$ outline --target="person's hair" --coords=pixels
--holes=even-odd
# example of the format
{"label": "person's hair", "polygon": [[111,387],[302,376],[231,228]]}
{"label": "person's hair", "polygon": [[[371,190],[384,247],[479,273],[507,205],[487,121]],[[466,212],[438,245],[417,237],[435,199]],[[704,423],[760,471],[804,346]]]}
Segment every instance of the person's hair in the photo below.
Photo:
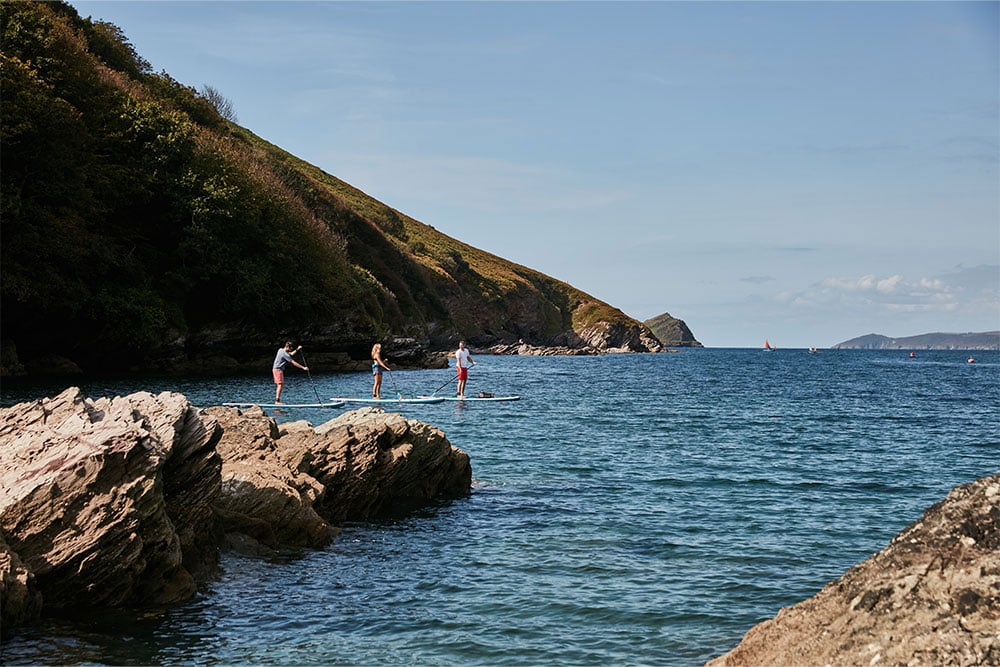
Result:
{"label": "person's hair", "polygon": [[289,340],[285,342],[284,347],[292,347],[294,346],[294,342],[290,340]]}
{"label": "person's hair", "polygon": [[375,343],[371,351],[371,357],[374,359],[377,352],[379,352],[381,348],[381,344],[379,343]]}

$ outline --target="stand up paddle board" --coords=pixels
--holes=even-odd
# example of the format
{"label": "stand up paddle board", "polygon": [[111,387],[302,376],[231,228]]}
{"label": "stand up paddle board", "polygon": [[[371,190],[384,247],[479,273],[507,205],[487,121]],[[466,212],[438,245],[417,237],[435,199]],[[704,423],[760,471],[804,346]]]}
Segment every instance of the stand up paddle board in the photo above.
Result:
{"label": "stand up paddle board", "polygon": [[345,402],[341,400],[332,400],[325,403],[302,403],[298,404],[292,403],[264,403],[242,402],[230,402],[222,403],[222,406],[244,408],[254,407],[267,408],[340,408],[344,406]]}
{"label": "stand up paddle board", "polygon": [[348,398],[338,397],[332,400],[340,401],[348,403],[375,404],[431,404],[443,402],[445,399],[441,397],[424,396],[415,398]]}
{"label": "stand up paddle board", "polygon": [[520,396],[516,395],[512,395],[508,396],[495,396],[485,397],[469,396],[462,398],[452,396],[446,397],[439,397],[441,400],[453,402],[507,402],[520,400]]}

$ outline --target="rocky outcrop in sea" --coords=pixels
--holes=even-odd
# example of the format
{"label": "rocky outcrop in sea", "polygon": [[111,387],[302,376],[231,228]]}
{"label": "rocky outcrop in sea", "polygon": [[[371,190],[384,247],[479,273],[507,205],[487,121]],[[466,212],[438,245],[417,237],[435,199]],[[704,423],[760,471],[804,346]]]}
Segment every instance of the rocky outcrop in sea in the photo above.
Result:
{"label": "rocky outcrop in sea", "polygon": [[88,608],[161,606],[186,600],[216,572],[221,547],[268,557],[281,550],[325,545],[337,534],[337,522],[380,518],[404,512],[438,499],[463,496],[472,488],[469,456],[450,444],[442,431],[431,426],[373,408],[346,413],[318,427],[300,421],[279,425],[259,409],[196,408],[182,394],[141,392],[124,397],[88,399],[75,387],[56,396],[0,410],[0,627],[5,636],[45,612],[77,612]]}
{"label": "rocky outcrop in sea", "polygon": [[735,649],[709,662],[708,667],[734,667],[788,665],[812,666],[903,665],[963,666],[1000,664],[1000,473],[956,488],[942,501],[927,509],[921,518],[897,535],[886,548],[859,564],[811,598],[780,611],[777,616],[752,628]]}
{"label": "rocky outcrop in sea", "polygon": [[666,346],[679,347],[702,347],[701,343],[697,341],[689,328],[684,321],[673,317],[669,313],[665,312],[655,317],[647,320],[643,324],[648,327],[661,343]]}

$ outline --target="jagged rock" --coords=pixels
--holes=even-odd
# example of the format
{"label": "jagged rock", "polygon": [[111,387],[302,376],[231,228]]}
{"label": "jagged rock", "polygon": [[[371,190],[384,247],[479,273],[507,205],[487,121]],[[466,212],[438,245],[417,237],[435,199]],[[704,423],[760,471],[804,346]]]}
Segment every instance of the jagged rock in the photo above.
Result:
{"label": "jagged rock", "polygon": [[374,408],[362,408],[344,414],[314,429],[305,422],[294,422],[282,425],[282,435],[278,442],[282,457],[294,468],[307,473],[321,482],[327,489],[316,510],[330,521],[375,519],[415,508],[438,498],[460,497],[468,494],[471,488],[471,463],[465,452],[451,445],[443,432],[433,426]]}
{"label": "jagged rock", "polygon": [[37,587],[34,576],[22,562],[16,553],[12,552],[4,540],[0,537],[0,639],[10,636],[16,627],[38,617],[42,607],[42,596]]}
{"label": "jagged rock", "polygon": [[203,420],[181,394],[165,392],[156,396],[142,391],[124,398],[89,400],[75,387],[57,396],[0,410],[0,530],[9,547],[33,574],[48,608],[170,603],[188,598],[195,589],[195,575],[214,566],[217,556],[211,533],[211,502],[218,491],[220,462],[214,448],[221,432],[212,419]]}
{"label": "jagged rock", "polygon": [[277,442],[280,435],[276,422],[258,407],[245,411],[227,407],[214,407],[204,410],[222,425],[223,435],[217,448],[222,460],[222,488],[214,507],[229,546],[243,553],[264,553],[286,547],[316,547],[328,544],[337,531],[315,511],[314,504],[323,496],[325,489],[317,480],[287,464],[279,454]]}
{"label": "jagged rock", "polygon": [[471,466],[467,454],[452,446],[440,429],[371,407],[347,413],[315,428],[305,420],[278,425],[258,407],[243,411],[232,408],[218,407],[205,410],[223,426],[224,434],[218,448],[223,460],[223,488],[215,507],[229,542],[243,551],[257,551],[286,546],[321,546],[337,533],[330,525],[340,521],[375,519],[425,504],[437,498],[467,495],[471,487]]}
{"label": "jagged rock", "polygon": [[576,330],[577,335],[589,346],[605,352],[613,353],[634,352],[659,352],[663,346],[646,326],[634,322],[629,324],[601,321],[589,326],[580,328]]}
{"label": "jagged rock", "polygon": [[897,535],[886,548],[858,565],[810,599],[780,611],[776,617],[752,628],[734,650],[707,663],[711,667],[727,667],[787,665],[932,665],[937,666],[1000,665],[1000,474],[953,489],[944,500],[925,511],[922,518]]}

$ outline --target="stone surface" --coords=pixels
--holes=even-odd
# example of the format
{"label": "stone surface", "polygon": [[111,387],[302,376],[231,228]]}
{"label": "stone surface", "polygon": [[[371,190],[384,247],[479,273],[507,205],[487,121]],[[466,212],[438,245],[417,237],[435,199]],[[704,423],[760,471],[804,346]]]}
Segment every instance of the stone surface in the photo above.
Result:
{"label": "stone surface", "polygon": [[5,541],[0,538],[0,639],[10,636],[16,627],[38,616],[41,610],[43,601],[32,574],[16,554],[10,550]]}
{"label": "stone surface", "polygon": [[816,596],[780,611],[776,617],[752,628],[734,650],[707,663],[712,667],[795,665],[904,665],[953,666],[1000,665],[1000,474],[955,488],[944,500],[928,509],[922,518],[897,535],[888,546],[822,589]]}
{"label": "stone surface", "polygon": [[185,599],[195,591],[195,574],[212,568],[218,558],[212,537],[212,501],[218,492],[220,462],[214,448],[221,432],[214,421],[204,420],[182,395],[166,392],[157,396],[143,392],[123,398],[88,400],[74,387],[55,397],[0,410],[0,531],[8,546],[33,575],[48,608],[170,603]]}
{"label": "stone surface", "polygon": [[324,485],[326,492],[316,508],[329,521],[376,519],[411,510],[438,498],[453,498],[468,494],[471,487],[471,464],[467,454],[449,443],[444,433],[435,427],[375,408],[363,408],[344,414],[314,429],[304,422],[283,424],[279,447],[289,465],[314,477]]}

